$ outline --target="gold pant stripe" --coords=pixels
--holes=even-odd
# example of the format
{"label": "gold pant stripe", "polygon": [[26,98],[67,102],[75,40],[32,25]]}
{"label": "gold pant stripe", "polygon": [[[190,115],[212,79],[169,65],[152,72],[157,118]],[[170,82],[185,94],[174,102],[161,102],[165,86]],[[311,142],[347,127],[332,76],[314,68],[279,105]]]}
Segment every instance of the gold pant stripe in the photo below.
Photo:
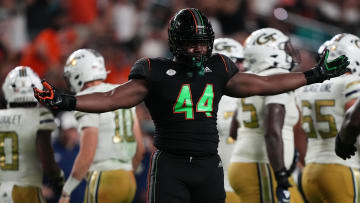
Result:
{"label": "gold pant stripe", "polygon": [[87,185],[86,198],[85,202],[90,203],[95,203],[97,202],[97,198],[96,198],[99,182],[100,177],[101,173],[102,172],[96,171],[94,171],[90,174]]}
{"label": "gold pant stripe", "polygon": [[261,202],[274,202],[273,194],[272,189],[273,188],[271,174],[270,170],[267,164],[263,163],[257,163],[257,167],[259,176],[260,192],[261,198],[260,196]]}
{"label": "gold pant stripe", "polygon": [[359,188],[360,190],[360,182],[359,177],[360,179],[360,173],[358,169],[356,169],[350,168],[351,174],[353,179],[354,191],[354,203],[360,203],[359,192],[360,194]]}

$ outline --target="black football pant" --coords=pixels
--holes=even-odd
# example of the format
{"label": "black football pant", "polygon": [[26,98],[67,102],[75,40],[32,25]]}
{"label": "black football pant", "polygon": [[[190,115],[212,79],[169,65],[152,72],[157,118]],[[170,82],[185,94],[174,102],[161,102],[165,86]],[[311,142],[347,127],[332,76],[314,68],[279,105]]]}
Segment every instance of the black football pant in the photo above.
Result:
{"label": "black football pant", "polygon": [[159,150],[152,155],[150,164],[148,186],[148,203],[225,203],[224,178],[222,164],[219,156],[217,155],[202,157],[195,157],[175,155]]}

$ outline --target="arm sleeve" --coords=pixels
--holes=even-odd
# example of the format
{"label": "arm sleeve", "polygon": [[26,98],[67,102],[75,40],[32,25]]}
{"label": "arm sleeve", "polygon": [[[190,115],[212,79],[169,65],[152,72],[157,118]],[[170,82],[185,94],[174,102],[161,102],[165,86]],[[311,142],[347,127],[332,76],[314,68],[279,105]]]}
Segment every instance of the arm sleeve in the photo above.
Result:
{"label": "arm sleeve", "polygon": [[135,63],[132,67],[128,78],[129,80],[132,79],[141,79],[150,80],[151,66],[151,62],[149,58],[142,58],[135,62]]}
{"label": "arm sleeve", "polygon": [[57,126],[55,122],[53,114],[48,110],[48,109],[40,107],[42,108],[39,108],[40,118],[39,129],[37,130],[53,130],[57,128]]}

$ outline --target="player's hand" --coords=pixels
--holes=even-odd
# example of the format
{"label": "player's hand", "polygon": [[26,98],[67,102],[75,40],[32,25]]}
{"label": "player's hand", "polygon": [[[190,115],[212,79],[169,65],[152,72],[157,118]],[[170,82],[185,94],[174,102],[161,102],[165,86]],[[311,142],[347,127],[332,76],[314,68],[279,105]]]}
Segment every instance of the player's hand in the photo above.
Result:
{"label": "player's hand", "polygon": [[336,155],[345,160],[351,158],[351,156],[355,155],[355,153],[357,150],[356,146],[355,148],[355,143],[351,144],[347,144],[341,141],[341,139],[339,133],[336,137],[335,144],[335,151]]}
{"label": "player's hand", "polygon": [[64,173],[61,169],[60,172],[57,174],[51,177],[49,177],[50,182],[53,190],[56,195],[61,195],[62,193],[62,189],[64,185],[65,180]]}
{"label": "player's hand", "polygon": [[310,70],[305,72],[304,73],[307,80],[307,84],[310,84],[322,82],[325,80],[342,75],[347,72],[350,72],[350,69],[346,67],[350,64],[350,63],[348,59],[349,58],[344,55],[342,55],[338,57],[331,61],[328,61],[329,50],[325,49],[322,55],[322,57],[316,66]]}
{"label": "player's hand", "polygon": [[289,203],[290,201],[290,193],[288,188],[292,186],[291,185],[288,180],[289,175],[288,171],[284,168],[282,170],[278,171],[275,172],[275,176],[277,184],[276,190],[276,194],[278,201],[278,203]]}
{"label": "player's hand", "polygon": [[53,110],[74,110],[76,105],[76,99],[74,96],[70,95],[64,94],[60,91],[59,91],[54,87],[44,80],[43,79],[42,83],[44,87],[45,91],[35,88],[33,88],[35,98],[42,104],[52,109]]}

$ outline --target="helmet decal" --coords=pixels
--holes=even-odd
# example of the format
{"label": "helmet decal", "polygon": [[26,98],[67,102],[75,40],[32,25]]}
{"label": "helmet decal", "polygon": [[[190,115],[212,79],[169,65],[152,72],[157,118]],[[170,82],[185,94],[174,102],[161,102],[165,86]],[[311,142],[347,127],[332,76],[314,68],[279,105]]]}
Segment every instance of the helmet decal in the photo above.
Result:
{"label": "helmet decal", "polygon": [[269,41],[273,41],[272,42],[276,41],[276,38],[274,38],[274,35],[276,35],[276,33],[267,34],[265,33],[263,34],[262,34],[257,38],[255,42],[260,45],[262,45],[268,43]]}

